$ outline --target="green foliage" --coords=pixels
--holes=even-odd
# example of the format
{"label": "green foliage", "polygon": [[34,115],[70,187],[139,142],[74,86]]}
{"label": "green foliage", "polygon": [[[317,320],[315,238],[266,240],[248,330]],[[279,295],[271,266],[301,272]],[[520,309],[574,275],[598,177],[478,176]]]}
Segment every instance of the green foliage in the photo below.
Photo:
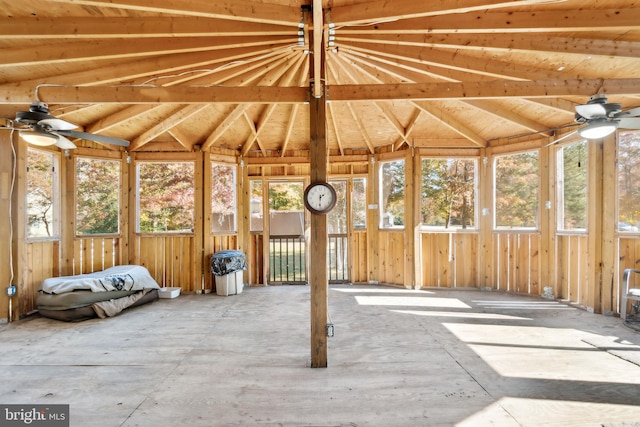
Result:
{"label": "green foliage", "polygon": [[[382,206],[382,216],[391,215],[393,219],[393,226],[404,226],[404,195],[405,173],[405,165],[404,160],[396,160],[398,161],[386,162],[381,165],[381,178],[382,198],[381,202]],[[383,219],[383,228],[391,225]]]}
{"label": "green foliage", "polygon": [[139,203],[139,232],[192,232],[194,227],[194,207],[195,197],[194,164],[190,162],[146,162],[138,164]]}
{"label": "green foliage", "polygon": [[537,227],[538,195],[539,181],[538,168],[538,151],[497,157],[495,163],[495,211],[497,227],[514,227],[533,228]]}
{"label": "green foliage", "polygon": [[453,225],[464,228],[473,227],[475,216],[475,161],[467,159],[423,159],[422,164],[422,194],[421,207],[422,223],[431,226],[442,226],[447,228]]}
{"label": "green foliage", "polygon": [[217,232],[228,232],[235,231],[236,197],[235,166],[216,164],[212,164],[211,212],[212,214],[212,231]]}
{"label": "green foliage", "polygon": [[300,211],[304,209],[303,196],[303,184],[299,182],[292,183],[269,183],[268,193],[269,199],[269,206],[270,210],[283,211]]}
{"label": "green foliage", "polygon": [[587,205],[587,164],[586,141],[582,141],[577,143],[565,146],[561,149],[562,163],[562,168],[558,168],[558,178],[561,183],[559,190],[562,196],[562,205],[558,208],[562,210],[558,214],[562,221],[560,228],[564,230],[582,229],[586,229]]}
{"label": "green foliage", "polygon": [[54,173],[56,164],[54,155],[45,151],[29,148],[27,153],[27,237],[51,237],[54,233],[53,227],[54,223]]}
{"label": "green foliage", "polygon": [[640,139],[640,131],[624,131],[619,133],[618,140],[619,145],[618,156],[618,184],[619,214],[619,225],[620,231],[637,231],[640,224],[640,178]]}
{"label": "green foliage", "polygon": [[76,162],[76,234],[81,235],[104,234],[114,234],[119,232],[119,210],[120,173],[121,167],[119,161],[96,159],[78,158]]}

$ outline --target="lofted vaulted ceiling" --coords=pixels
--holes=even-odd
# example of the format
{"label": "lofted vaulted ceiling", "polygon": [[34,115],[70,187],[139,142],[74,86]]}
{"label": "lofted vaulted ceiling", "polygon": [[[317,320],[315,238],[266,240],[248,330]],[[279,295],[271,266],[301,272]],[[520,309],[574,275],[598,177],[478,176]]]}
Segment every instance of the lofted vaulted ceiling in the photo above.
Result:
{"label": "lofted vaulted ceiling", "polygon": [[[0,117],[12,118],[36,99],[48,103],[53,115],[78,124],[83,131],[130,140],[132,151],[180,151],[230,149],[244,155],[281,155],[309,148],[309,97],[326,94],[327,110],[326,119],[328,146],[335,153],[411,147],[485,147],[493,141],[509,141],[514,137],[543,136],[551,140],[574,125],[575,104],[584,104],[592,94],[603,93],[625,109],[640,106],[640,3],[628,0],[504,1],[478,0],[440,1],[288,0],[189,0],[0,0]],[[325,75],[320,84],[313,84],[309,75]]]}

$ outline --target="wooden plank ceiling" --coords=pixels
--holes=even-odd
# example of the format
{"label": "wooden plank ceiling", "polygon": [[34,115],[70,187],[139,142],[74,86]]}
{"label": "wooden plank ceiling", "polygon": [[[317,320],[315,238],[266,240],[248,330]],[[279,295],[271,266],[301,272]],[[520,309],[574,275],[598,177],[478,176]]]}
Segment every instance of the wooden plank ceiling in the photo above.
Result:
{"label": "wooden plank ceiling", "polygon": [[[283,0],[172,1],[163,0],[0,0],[0,116],[10,118],[37,99],[50,104],[52,114],[80,125],[81,130],[130,140],[133,151],[187,151],[218,148],[235,150],[242,155],[285,156],[295,150],[307,150],[309,137],[308,97],[327,90],[327,133],[329,148],[335,153],[408,147],[478,147],[524,135],[555,135],[573,126],[574,108],[595,93],[607,93],[610,102],[620,102],[624,109],[640,106],[640,8],[635,0],[504,1],[478,0],[443,1]],[[326,82],[310,89],[309,68],[320,64],[320,50],[325,52]]]}

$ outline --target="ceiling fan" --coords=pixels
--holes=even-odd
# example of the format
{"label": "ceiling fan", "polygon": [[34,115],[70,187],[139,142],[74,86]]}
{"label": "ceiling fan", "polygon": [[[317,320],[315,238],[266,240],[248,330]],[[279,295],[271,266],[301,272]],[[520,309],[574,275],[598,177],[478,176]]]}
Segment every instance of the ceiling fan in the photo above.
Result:
{"label": "ceiling fan", "polygon": [[117,138],[83,132],[72,130],[78,127],[77,125],[55,117],[51,115],[47,104],[43,102],[37,101],[31,104],[28,111],[16,112],[16,118],[9,121],[11,125],[8,127],[19,131],[21,137],[29,143],[34,145],[43,146],[48,146],[55,145],[63,149],[73,149],[77,146],[66,137],[85,139],[105,144],[116,145],[126,147],[129,145],[129,141]]}
{"label": "ceiling fan", "polygon": [[622,111],[620,103],[607,103],[607,97],[603,94],[597,94],[590,97],[589,101],[585,104],[575,106],[576,113],[574,121],[579,125],[587,125],[562,136],[551,144],[555,144],[577,132],[582,138],[589,139],[598,139],[603,138],[615,132],[617,128],[628,129],[640,129],[640,107]]}

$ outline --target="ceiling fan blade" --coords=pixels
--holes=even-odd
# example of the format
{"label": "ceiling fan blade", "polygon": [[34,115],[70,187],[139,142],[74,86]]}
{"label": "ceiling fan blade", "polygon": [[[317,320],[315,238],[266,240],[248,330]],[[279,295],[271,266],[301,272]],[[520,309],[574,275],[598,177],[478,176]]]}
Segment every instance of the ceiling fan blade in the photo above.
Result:
{"label": "ceiling fan blade", "polygon": [[89,140],[105,144],[117,145],[119,146],[128,147],[130,143],[129,141],[117,138],[95,134],[83,132],[67,130],[57,132],[61,135],[69,136],[69,137]]}
{"label": "ceiling fan blade", "polygon": [[619,122],[619,128],[628,129],[640,129],[640,117],[631,117],[627,118],[623,118],[617,119],[615,120]]}
{"label": "ceiling fan blade", "polygon": [[585,118],[590,119],[597,117],[606,117],[607,111],[606,107],[602,104],[586,104],[582,105],[576,105],[575,108],[576,112],[581,116]]}
{"label": "ceiling fan blade", "polygon": [[56,131],[61,130],[69,130],[77,128],[78,126],[74,124],[58,118],[51,116],[51,117],[43,119],[37,122],[39,125],[44,126]]}
{"label": "ceiling fan blade", "polygon": [[573,130],[575,131],[572,131],[563,135],[557,139],[551,142],[544,147],[546,147],[557,144],[558,143],[563,140],[568,138],[571,136],[572,136],[578,132],[578,130]]}
{"label": "ceiling fan blade", "polygon": [[64,136],[56,132],[51,132],[54,134],[58,137],[57,142],[54,144],[58,147],[62,149],[73,149],[77,148],[77,146],[67,138]]}
{"label": "ceiling fan blade", "polygon": [[636,117],[640,116],[640,107],[638,107],[618,113],[613,117],[618,118],[623,118]]}

